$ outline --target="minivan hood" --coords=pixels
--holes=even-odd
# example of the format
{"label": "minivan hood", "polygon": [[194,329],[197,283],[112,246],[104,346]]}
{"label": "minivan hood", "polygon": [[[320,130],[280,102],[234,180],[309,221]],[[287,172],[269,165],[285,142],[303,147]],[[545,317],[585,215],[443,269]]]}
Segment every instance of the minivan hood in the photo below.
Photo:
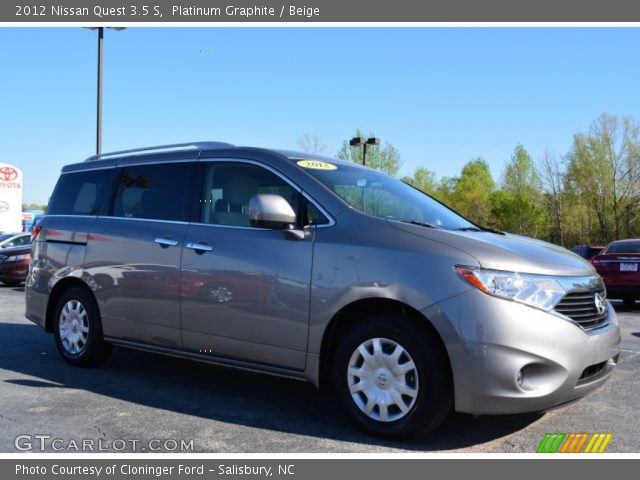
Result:
{"label": "minivan hood", "polygon": [[388,221],[390,226],[458,249],[474,257],[483,268],[528,273],[552,275],[585,276],[597,274],[591,264],[575,254],[562,247],[527,237],[510,234],[499,234],[481,231],[455,231],[431,228],[394,221]]}

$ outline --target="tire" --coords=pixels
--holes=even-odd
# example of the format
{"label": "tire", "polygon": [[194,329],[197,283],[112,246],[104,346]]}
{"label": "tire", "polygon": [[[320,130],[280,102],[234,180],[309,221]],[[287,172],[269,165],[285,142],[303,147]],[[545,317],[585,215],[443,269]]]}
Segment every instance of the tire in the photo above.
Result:
{"label": "tire", "polygon": [[54,325],[54,331],[56,346],[63,359],[71,365],[85,367],[96,365],[106,360],[111,350],[111,345],[104,342],[103,337],[101,320],[98,307],[93,296],[88,290],[78,287],[72,287],[64,292],[59,299],[55,308]]}
{"label": "tire", "polygon": [[629,307],[633,307],[635,304],[635,298],[631,297],[625,297],[624,296],[623,301],[624,306]]}
{"label": "tire", "polygon": [[8,287],[16,287],[20,286],[23,282],[21,281],[2,281],[3,284]]}
{"label": "tire", "polygon": [[[414,438],[425,435],[438,427],[450,414],[453,404],[453,390],[448,357],[435,333],[428,333],[428,329],[420,329],[411,318],[399,315],[382,314],[369,317],[348,330],[335,350],[331,375],[335,391],[343,405],[360,427],[378,436],[397,440]],[[363,353],[363,348],[370,356],[368,364]],[[398,361],[393,360],[392,352],[398,356]],[[411,368],[411,360],[416,368]],[[375,404],[371,410],[370,403]]]}

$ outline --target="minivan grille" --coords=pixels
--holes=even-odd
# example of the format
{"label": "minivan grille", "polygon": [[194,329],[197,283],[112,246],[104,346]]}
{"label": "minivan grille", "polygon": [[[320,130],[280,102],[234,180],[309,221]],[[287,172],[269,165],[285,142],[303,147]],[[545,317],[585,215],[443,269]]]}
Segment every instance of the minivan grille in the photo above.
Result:
{"label": "minivan grille", "polygon": [[603,290],[597,291],[583,292],[571,292],[565,295],[559,303],[555,306],[554,310],[559,313],[571,319],[581,327],[585,329],[591,329],[600,327],[606,325],[608,320],[606,305],[604,313],[599,313],[596,303],[596,293],[599,293],[603,302],[605,301],[605,294]]}

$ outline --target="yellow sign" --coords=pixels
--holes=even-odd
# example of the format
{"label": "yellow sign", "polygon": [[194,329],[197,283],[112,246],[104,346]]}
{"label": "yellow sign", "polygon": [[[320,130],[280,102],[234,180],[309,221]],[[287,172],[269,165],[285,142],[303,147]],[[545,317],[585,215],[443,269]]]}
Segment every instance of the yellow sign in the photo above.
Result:
{"label": "yellow sign", "polygon": [[316,160],[300,160],[296,164],[304,168],[323,170],[336,170],[337,166],[333,164],[327,162]]}

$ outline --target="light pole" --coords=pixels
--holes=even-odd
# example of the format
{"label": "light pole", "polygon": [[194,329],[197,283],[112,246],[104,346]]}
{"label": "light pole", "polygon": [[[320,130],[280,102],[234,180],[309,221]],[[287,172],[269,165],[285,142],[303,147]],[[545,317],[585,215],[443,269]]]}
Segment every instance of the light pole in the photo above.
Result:
{"label": "light pole", "polygon": [[349,145],[352,146],[358,146],[362,145],[363,149],[362,165],[366,167],[366,161],[367,145],[380,145],[380,139],[376,137],[371,137],[367,139],[363,137],[355,137],[350,140]]}
{"label": "light pole", "polygon": [[[97,77],[97,112],[96,135],[96,154],[98,157],[101,153],[102,147],[102,103],[103,81],[103,53],[104,27],[86,27],[90,30],[98,30],[98,54]],[[105,28],[118,31],[123,30],[127,27],[107,27]]]}

